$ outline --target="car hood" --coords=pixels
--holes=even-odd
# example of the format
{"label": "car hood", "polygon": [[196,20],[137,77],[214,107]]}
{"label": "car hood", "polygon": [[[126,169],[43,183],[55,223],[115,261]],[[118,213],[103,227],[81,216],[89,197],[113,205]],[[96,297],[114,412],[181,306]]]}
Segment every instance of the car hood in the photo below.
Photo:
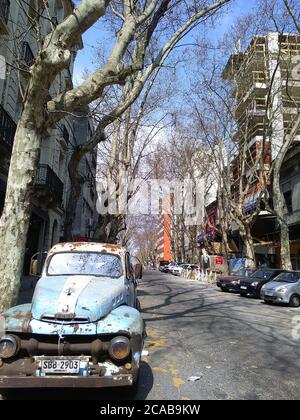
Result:
{"label": "car hood", "polygon": [[268,282],[265,287],[265,290],[273,290],[273,291],[280,287],[284,286],[285,287],[289,288],[297,284],[298,283],[290,283],[282,282],[278,282],[270,281],[272,282]]}
{"label": "car hood", "polygon": [[125,288],[124,278],[115,279],[106,277],[84,276],[72,275],[74,276],[60,276],[42,277],[37,284],[33,298],[32,307],[32,318],[39,320],[51,321],[78,322],[94,322],[105,316],[118,306],[127,302],[127,291]]}
{"label": "car hood", "polygon": [[271,280],[269,280],[260,278],[252,277],[244,277],[246,278],[241,278],[240,281],[241,283],[246,284],[250,284],[254,282],[259,282],[257,283],[263,282],[267,282]]}
{"label": "car hood", "polygon": [[234,281],[242,281],[248,279],[248,277],[232,276],[223,276],[225,277],[220,277],[220,279],[222,282],[223,283],[230,283]]}

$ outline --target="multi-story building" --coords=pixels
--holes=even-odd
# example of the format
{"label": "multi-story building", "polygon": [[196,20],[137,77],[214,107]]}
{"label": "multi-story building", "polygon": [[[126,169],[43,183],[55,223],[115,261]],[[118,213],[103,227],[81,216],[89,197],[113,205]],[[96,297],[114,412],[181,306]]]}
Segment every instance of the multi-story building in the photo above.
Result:
{"label": "multi-story building", "polygon": [[[291,131],[292,126],[291,122],[297,113],[300,102],[300,76],[299,72],[300,52],[300,34],[281,34],[272,32],[264,36],[255,36],[244,52],[237,52],[230,57],[223,74],[224,78],[234,81],[236,105],[235,109],[236,131],[235,137],[238,153],[232,160],[232,196],[245,193],[243,200],[245,213],[252,212],[256,207],[258,197],[262,189],[262,175],[268,176],[271,164],[276,157],[286,137]],[[273,243],[276,235],[275,218],[263,211],[259,215],[253,227],[253,235],[257,240],[257,252],[267,255],[269,253],[275,255]],[[291,193],[285,193],[288,208]],[[300,129],[295,138],[295,142],[300,141]],[[239,183],[242,176],[243,184]],[[233,225],[233,230],[238,227]]]}
{"label": "multi-story building", "polygon": [[[41,29],[41,34],[45,35],[67,16],[72,12],[74,6],[72,0],[50,0],[44,3],[30,0],[26,2],[20,2],[9,0],[0,0],[0,55],[6,58],[6,76],[4,80],[0,80],[0,212],[3,207],[11,153],[16,129],[22,108],[22,96],[27,83],[26,72],[19,72],[18,68],[27,69],[34,63],[37,47],[37,42],[33,28],[32,19],[36,17],[35,7],[37,3],[41,8],[40,12],[48,15],[40,19]],[[63,236],[64,216],[70,190],[70,182],[68,174],[68,160],[78,137],[82,143],[86,138],[92,135],[91,124],[85,119],[80,118],[80,123],[76,122],[73,117],[69,116],[60,121],[52,131],[42,139],[40,158],[36,179],[35,192],[26,249],[24,271],[28,271],[30,259],[35,253],[48,250],[52,245],[60,241]],[[53,97],[59,93],[71,88],[74,62],[78,48],[82,48],[82,42],[79,38],[77,47],[72,52],[72,56],[69,68],[64,70],[58,75],[53,83],[49,92],[49,97]],[[89,190],[84,187],[83,195],[79,201],[79,208],[85,199],[86,203],[85,214],[81,208],[79,214],[87,215],[89,222],[85,222],[85,230],[76,219],[75,228],[76,234],[85,237],[90,235],[92,214],[95,208],[91,203],[93,198]],[[88,157],[81,165],[81,171],[85,171],[89,162],[91,177],[95,171],[96,165],[95,158]],[[42,5],[46,3],[47,10],[43,10]]]}
{"label": "multi-story building", "polygon": [[[82,187],[81,194],[77,202],[76,213],[72,231],[73,240],[89,240],[93,238],[95,231],[95,225],[97,221],[96,204],[97,199],[96,190],[97,151],[96,148],[94,151],[84,156],[79,165],[79,170],[82,181]],[[73,136],[75,144],[78,145],[86,141],[92,137],[94,131],[91,119],[83,117],[88,114],[88,108],[85,112],[77,113],[79,118],[74,117],[73,119],[74,135]]]}
{"label": "multi-story building", "polygon": [[162,199],[160,199],[160,221],[158,229],[157,238],[157,243],[156,247],[157,259],[158,262],[163,261],[172,261],[173,257],[172,258],[171,245],[171,228],[172,224],[171,215],[171,195],[169,194]]}

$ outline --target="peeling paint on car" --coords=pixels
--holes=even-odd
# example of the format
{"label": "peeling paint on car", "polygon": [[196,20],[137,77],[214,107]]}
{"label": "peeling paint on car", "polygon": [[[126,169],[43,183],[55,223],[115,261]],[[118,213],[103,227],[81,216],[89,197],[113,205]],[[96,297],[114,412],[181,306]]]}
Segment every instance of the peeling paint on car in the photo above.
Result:
{"label": "peeling paint on car", "polygon": [[[112,382],[118,382],[122,385],[131,385],[137,376],[143,346],[145,326],[139,311],[130,305],[128,281],[125,274],[118,278],[108,277],[76,275],[48,275],[45,268],[42,275],[36,287],[32,303],[11,308],[1,315],[1,324],[6,333],[15,334],[20,343],[20,347],[27,355],[19,359],[15,358],[11,364],[5,362],[0,371],[12,372],[15,376],[6,375],[4,380],[0,374],[0,389],[6,386],[14,387],[25,387],[44,386],[45,382],[42,376],[36,378],[34,356],[55,354],[59,357],[68,357],[68,355],[81,354],[82,349],[90,358],[90,362],[96,370],[86,377],[91,379],[91,383],[103,386],[113,386]],[[125,273],[127,273],[126,266],[126,249],[117,245],[86,243],[69,243],[57,245],[50,250],[46,262],[57,252],[105,252],[114,253],[120,256]],[[131,372],[109,360],[109,349],[111,338],[119,335],[124,335],[129,338],[131,347],[130,360],[132,367]],[[69,380],[61,375],[49,376],[49,386],[59,386],[71,384]],[[100,357],[108,359],[103,363],[98,363]],[[101,376],[105,377],[105,382],[101,382]],[[80,381],[88,387],[88,382]],[[33,382],[27,382],[31,377]],[[129,280],[134,284],[134,279]]]}

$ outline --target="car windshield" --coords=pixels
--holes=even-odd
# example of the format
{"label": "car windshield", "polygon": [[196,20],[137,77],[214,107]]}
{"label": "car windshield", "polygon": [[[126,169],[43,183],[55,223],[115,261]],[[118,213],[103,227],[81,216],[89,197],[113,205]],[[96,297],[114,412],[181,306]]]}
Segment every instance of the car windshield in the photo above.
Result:
{"label": "car windshield", "polygon": [[233,277],[234,276],[238,276],[242,277],[246,275],[246,269],[242,268],[243,269],[240,269],[236,271],[232,272]]}
{"label": "car windshield", "polygon": [[284,272],[280,274],[273,280],[276,282],[293,283],[295,283],[299,281],[300,279],[300,272],[291,273],[287,272]]}
{"label": "car windshield", "polygon": [[122,274],[122,266],[120,258],[116,255],[106,253],[78,252],[65,252],[63,253],[58,253],[53,255],[48,265],[47,273],[54,276],[61,275],[83,275],[102,276],[116,278],[120,277]]}
{"label": "car windshield", "polygon": [[274,272],[272,271],[262,270],[258,270],[254,272],[250,277],[253,277],[261,279],[270,279],[272,276]]}

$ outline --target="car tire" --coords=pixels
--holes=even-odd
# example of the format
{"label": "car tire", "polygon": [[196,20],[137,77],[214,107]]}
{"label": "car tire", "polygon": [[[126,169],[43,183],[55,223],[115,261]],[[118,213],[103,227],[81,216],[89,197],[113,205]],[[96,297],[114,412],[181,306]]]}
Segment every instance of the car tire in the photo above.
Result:
{"label": "car tire", "polygon": [[296,295],[292,295],[290,299],[289,305],[292,307],[297,308],[300,306],[300,296]]}
{"label": "car tire", "polygon": [[228,292],[227,288],[221,286],[222,293],[223,292]]}
{"label": "car tire", "polygon": [[247,298],[247,293],[240,293],[240,296],[245,298],[246,296]]}
{"label": "car tire", "polygon": [[264,300],[264,303],[270,306],[271,305],[273,305],[273,302],[268,300]]}
{"label": "car tire", "polygon": [[261,290],[262,288],[261,287],[257,289],[255,296],[257,299],[261,299]]}

